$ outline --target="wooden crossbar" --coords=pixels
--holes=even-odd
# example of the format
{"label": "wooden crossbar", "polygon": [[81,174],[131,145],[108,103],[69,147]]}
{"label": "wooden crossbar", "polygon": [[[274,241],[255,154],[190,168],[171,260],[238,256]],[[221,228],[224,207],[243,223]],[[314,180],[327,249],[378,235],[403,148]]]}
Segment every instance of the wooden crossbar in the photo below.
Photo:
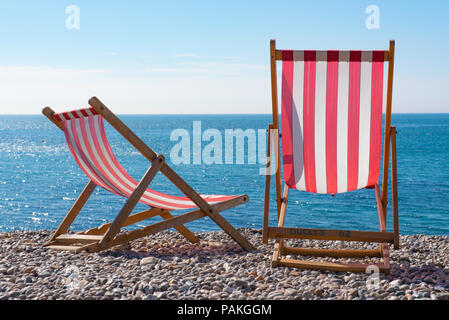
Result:
{"label": "wooden crossbar", "polygon": [[397,178],[397,167],[396,144],[396,133],[397,135],[396,127],[391,127],[391,174],[392,196],[392,219],[394,238],[395,238],[394,245],[394,249],[397,250],[400,248],[399,239],[399,231],[398,208],[398,201]]}
{"label": "wooden crossbar", "polygon": [[386,221],[387,206],[388,200],[388,186],[389,164],[390,147],[391,135],[391,119],[392,107],[393,85],[394,64],[395,46],[395,41],[391,39],[389,46],[389,55],[388,72],[387,95],[386,100],[385,123],[384,144],[383,161],[382,184],[382,201],[383,209],[385,216]]}
{"label": "wooden crossbar", "polygon": [[60,245],[48,245],[47,248],[57,250],[67,251],[78,252],[82,251],[82,246],[78,246]]}
{"label": "wooden crossbar", "polygon": [[[275,50],[275,60],[279,61],[283,60],[282,50]],[[390,51],[384,51],[384,61],[389,61],[390,59]]]}
{"label": "wooden crossbar", "polygon": [[304,269],[323,270],[333,271],[340,272],[366,272],[368,267],[375,266],[379,269],[380,272],[388,272],[388,270],[384,264],[374,264],[342,263],[323,262],[319,262],[303,260],[285,259],[281,259],[277,262],[276,266],[282,266],[300,268]]}
{"label": "wooden crossbar", "polygon": [[64,235],[60,235],[54,240],[60,243],[87,243],[96,242],[100,241],[103,237],[102,235],[91,235],[71,234],[62,234]]}
{"label": "wooden crossbar", "polygon": [[301,248],[289,247],[285,246],[282,251],[282,254],[287,255],[300,255],[307,256],[307,255],[314,256],[319,256],[324,257],[322,256],[337,257],[382,257],[382,251],[379,249],[366,250],[348,249],[328,249],[306,248]]}
{"label": "wooden crossbar", "polygon": [[274,238],[278,237],[298,239],[306,239],[329,240],[353,241],[368,242],[393,242],[393,232],[360,231],[346,230],[315,229],[307,228],[291,228],[268,227],[268,234],[269,238]]}
{"label": "wooden crossbar", "polygon": [[271,130],[273,129],[273,125],[269,123],[268,127],[267,142],[267,161],[265,181],[264,200],[263,228],[262,239],[263,244],[267,244],[268,240],[269,213],[270,195],[271,173],[271,167],[272,163],[271,154]]}

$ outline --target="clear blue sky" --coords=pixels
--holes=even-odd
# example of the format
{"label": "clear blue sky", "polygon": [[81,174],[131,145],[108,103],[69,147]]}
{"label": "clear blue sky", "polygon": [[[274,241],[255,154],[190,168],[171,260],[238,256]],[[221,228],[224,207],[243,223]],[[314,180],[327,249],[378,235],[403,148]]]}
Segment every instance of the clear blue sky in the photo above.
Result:
{"label": "clear blue sky", "polygon": [[[268,44],[270,38],[275,38],[279,47],[289,49],[388,49],[388,39],[396,39],[396,60],[393,110],[397,112],[449,112],[449,21],[449,2],[442,0],[426,1],[388,1],[384,0],[358,1],[352,0],[330,1],[211,1],[96,1],[13,0],[0,2],[0,113],[39,113],[42,106],[49,105],[58,110],[85,105],[90,96],[96,95],[118,113],[270,113]],[[371,30],[365,28],[366,8],[369,4],[379,6],[380,28]],[[66,26],[66,8],[75,4],[80,10],[80,30],[69,30]]]}

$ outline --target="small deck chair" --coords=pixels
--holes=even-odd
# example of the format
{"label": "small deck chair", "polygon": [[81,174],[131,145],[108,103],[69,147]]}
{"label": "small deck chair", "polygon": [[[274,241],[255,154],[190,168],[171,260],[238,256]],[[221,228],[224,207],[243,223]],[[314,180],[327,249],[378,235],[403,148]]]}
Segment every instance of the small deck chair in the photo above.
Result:
{"label": "small deck chair", "polygon": [[[64,132],[69,148],[77,163],[90,180],[46,246],[50,248],[63,250],[96,252],[171,228],[174,228],[193,244],[200,240],[183,225],[187,223],[207,216],[212,220],[234,239],[242,248],[249,251],[254,249],[253,245],[220,215],[220,211],[246,203],[248,199],[248,195],[234,196],[208,195],[200,195],[181,178],[166,162],[162,155],[158,155],[141,140],[116,116],[97,98],[93,97],[89,100],[90,108],[60,113],[55,113],[49,106],[43,109],[43,114]],[[98,186],[119,196],[127,197],[127,201],[121,209],[113,222],[79,233],[67,233],[70,226],[94,190]],[[106,137],[103,119],[108,122],[145,157],[151,162],[149,168],[139,182],[133,179],[119,163],[113,153]],[[167,195],[148,188],[148,186],[159,171],[163,173],[168,179],[184,193],[185,197]],[[155,216],[161,216],[164,220],[136,230],[119,233],[121,228]],[[150,209],[129,215],[138,202],[148,205]],[[171,215],[170,210],[198,208],[190,212],[175,216]]]}
{"label": "small deck chair", "polygon": [[[391,117],[394,53],[394,41],[390,41],[389,51],[311,51],[277,50],[275,40],[270,41],[273,123],[268,126],[269,132],[267,153],[268,157],[265,193],[263,227],[263,242],[267,243],[270,238],[275,239],[272,267],[282,266],[335,271],[364,272],[373,264],[317,262],[282,257],[290,255],[345,257],[382,257],[384,262],[376,264],[380,272],[389,273],[389,243],[393,243],[395,250],[399,247],[396,151],[396,129],[390,125]],[[379,231],[334,230],[284,227],[289,190],[295,189],[312,193],[333,194],[347,192],[363,188],[374,189],[379,221]],[[365,250],[339,250],[289,247],[284,244],[284,238],[370,242],[379,243],[379,249]],[[282,153],[284,190],[281,194],[281,170],[276,170],[276,199],[278,219],[278,227],[269,227],[270,174],[272,153],[277,167],[280,162],[279,139],[282,139]],[[384,61],[389,61],[386,101],[382,193],[378,183],[380,173],[382,126],[383,86]],[[391,150],[392,214],[393,232],[387,232],[387,198],[390,150]],[[282,61],[281,126],[283,132],[279,132],[278,119],[276,61]]]}

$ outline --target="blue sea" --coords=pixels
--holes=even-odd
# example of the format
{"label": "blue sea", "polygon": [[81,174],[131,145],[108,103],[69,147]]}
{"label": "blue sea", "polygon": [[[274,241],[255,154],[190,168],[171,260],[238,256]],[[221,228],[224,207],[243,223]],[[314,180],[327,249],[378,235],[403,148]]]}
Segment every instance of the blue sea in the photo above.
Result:
{"label": "blue sea", "polygon": [[[67,147],[63,133],[41,115],[20,116],[0,115],[0,231],[55,229],[70,208],[88,180],[76,164]],[[194,157],[191,150],[190,164],[173,164],[173,168],[190,184],[202,194],[248,194],[250,199],[248,204],[222,212],[224,217],[236,227],[262,228],[264,184],[266,178],[258,173],[264,166],[265,143],[263,135],[257,136],[258,130],[264,130],[271,121],[271,115],[121,115],[121,119],[145,142],[156,152],[166,155],[167,161],[171,163],[170,152],[179,141],[172,141],[170,137],[174,129],[185,129],[189,134],[193,145],[193,121],[201,121],[201,130],[217,129],[223,138],[223,147],[226,129],[254,130],[257,139],[256,158],[249,151],[255,145],[234,147],[232,163],[225,163],[225,156],[223,151],[223,164],[194,163]],[[449,235],[449,114],[393,114],[392,123],[398,130],[397,143],[400,234]],[[287,211],[286,226],[344,229],[378,230],[378,222],[374,190],[362,190],[333,196],[311,194],[291,189]],[[71,227],[75,231],[97,226],[113,219],[124,203],[125,199],[97,188]],[[114,152],[119,160],[132,176],[139,180],[148,167],[150,163],[107,124],[106,130]],[[158,175],[151,185],[153,189],[172,194],[182,195],[163,175]],[[207,219],[201,219],[186,225],[193,230],[200,231],[220,230],[213,222]],[[275,207],[271,208],[271,225],[276,223]],[[236,156],[244,154],[243,163],[237,163]],[[389,228],[391,231],[391,207],[389,207]],[[202,141],[202,151],[210,143]],[[139,204],[135,211],[147,208]],[[139,227],[151,223],[145,222],[135,226]],[[270,201],[274,204],[274,192]]]}

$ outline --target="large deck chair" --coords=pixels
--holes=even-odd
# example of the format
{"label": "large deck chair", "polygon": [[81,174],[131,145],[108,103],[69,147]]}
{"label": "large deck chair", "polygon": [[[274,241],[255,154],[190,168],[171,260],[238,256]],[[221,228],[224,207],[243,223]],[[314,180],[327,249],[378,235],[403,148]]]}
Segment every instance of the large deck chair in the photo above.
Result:
{"label": "large deck chair", "polygon": [[[383,262],[375,264],[381,272],[388,273],[390,268],[389,255],[389,244],[393,242],[395,250],[399,247],[396,151],[396,128],[391,126],[391,112],[395,42],[391,40],[388,51],[311,51],[277,50],[275,40],[270,41],[273,122],[269,127],[267,155],[270,160],[273,155],[277,168],[280,161],[280,138],[282,142],[282,155],[284,183],[284,190],[281,194],[281,174],[278,168],[275,174],[278,223],[276,227],[269,226],[269,213],[271,160],[267,164],[263,226],[263,242],[268,244],[268,239],[275,239],[272,266],[282,266],[335,271],[364,272],[374,264],[317,262],[283,257],[289,255],[344,257],[380,257]],[[379,222],[379,231],[334,230],[284,227],[288,198],[290,189],[322,194],[336,194],[365,188],[374,190]],[[285,238],[369,242],[379,243],[379,249],[363,250],[344,250],[288,247],[284,242]],[[384,61],[389,61],[386,101],[383,164],[382,195],[379,186],[381,154]],[[387,198],[390,149],[391,151],[392,215],[393,232],[387,232]],[[282,61],[281,126],[283,132],[279,132],[276,61]]]}
{"label": "large deck chair", "polygon": [[[49,106],[43,109],[43,114],[64,132],[69,148],[77,163],[90,180],[46,246],[52,249],[96,252],[171,228],[175,228],[179,232],[190,242],[195,243],[200,240],[183,224],[205,217],[209,217],[238,243],[244,249],[249,251],[254,249],[253,245],[219,214],[220,211],[246,203],[248,199],[248,195],[234,196],[210,195],[200,195],[176,173],[165,161],[164,157],[155,153],[97,98],[93,97],[89,101],[90,108],[60,113],[55,113]],[[74,234],[68,232],[70,226],[94,190],[97,186],[128,199],[113,221],[96,228]],[[145,157],[152,163],[139,182],[133,179],[120,164],[112,152],[105,133],[103,118],[109,123]],[[172,183],[184,193],[186,197],[167,195],[147,187],[160,170]],[[155,216],[160,216],[164,220],[136,230],[118,233],[121,228]],[[148,205],[150,209],[129,215],[138,202]],[[171,210],[196,208],[196,210],[175,216],[170,213]]]}

